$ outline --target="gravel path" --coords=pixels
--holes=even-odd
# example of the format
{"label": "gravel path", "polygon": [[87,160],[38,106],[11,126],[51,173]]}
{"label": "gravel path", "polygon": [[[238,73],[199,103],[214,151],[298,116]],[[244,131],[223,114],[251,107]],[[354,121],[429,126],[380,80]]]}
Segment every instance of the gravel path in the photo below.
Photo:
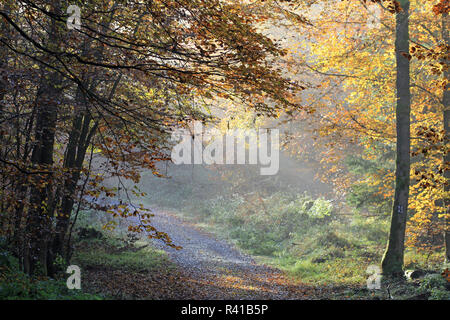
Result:
{"label": "gravel path", "polygon": [[169,234],[175,244],[184,247],[180,250],[168,247],[157,240],[154,241],[157,246],[167,252],[174,262],[181,267],[203,275],[208,274],[216,274],[224,268],[229,268],[235,270],[243,270],[256,267],[254,260],[251,257],[240,252],[227,243],[216,239],[213,236],[199,230],[190,224],[182,221],[181,219],[165,212],[157,211],[152,211],[155,215],[152,219],[152,223],[158,230],[163,231]]}
{"label": "gravel path", "polygon": [[[177,266],[182,276],[178,279],[183,285],[181,290],[186,290],[185,294],[181,294],[182,298],[193,299],[312,299],[318,294],[315,288],[295,283],[291,280],[286,278],[280,270],[256,263],[252,257],[241,252],[225,241],[217,239],[213,236],[174,215],[162,210],[152,209],[153,218],[151,218],[152,224],[158,231],[165,232],[170,236],[174,244],[183,247],[179,251],[166,245],[160,240],[156,239],[150,240],[156,247],[165,251],[169,257]],[[116,204],[115,201],[108,201],[109,205]]]}
{"label": "gravel path", "polygon": [[191,224],[167,212],[159,210],[153,210],[152,224],[157,230],[169,233],[175,245],[182,246],[182,250],[177,250],[166,245],[159,240],[152,240],[157,247],[167,252],[171,260],[182,269],[186,276],[185,280],[193,282],[207,291],[206,298],[211,299],[300,299],[311,298],[311,292],[312,288],[294,284],[283,276],[282,272],[264,265],[257,264],[252,257],[241,252],[225,241],[217,239],[212,235],[200,230]]}

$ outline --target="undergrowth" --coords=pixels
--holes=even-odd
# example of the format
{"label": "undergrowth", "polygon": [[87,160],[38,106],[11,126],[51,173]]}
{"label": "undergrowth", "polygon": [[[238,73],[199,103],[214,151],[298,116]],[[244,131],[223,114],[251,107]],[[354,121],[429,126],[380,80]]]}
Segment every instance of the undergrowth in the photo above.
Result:
{"label": "undergrowth", "polygon": [[[197,198],[197,191],[193,186],[177,187],[175,194],[161,187],[147,202],[172,210],[202,227],[233,243],[240,248],[256,257],[260,262],[280,268],[293,278],[307,284],[320,285],[347,286],[354,289],[347,295],[358,297],[359,294],[367,298],[390,298],[386,292],[372,292],[365,289],[368,276],[366,272],[369,265],[379,266],[388,236],[389,220],[388,214],[364,214],[356,210],[347,215],[342,215],[333,202],[324,198],[314,198],[306,193],[299,194],[283,191],[264,196],[256,192],[243,196],[235,194]],[[438,252],[428,256],[409,248],[405,253],[405,267],[409,269],[419,268],[433,270],[439,270],[442,266],[442,253]],[[398,287],[403,297],[421,296],[417,284]],[[433,295],[422,295],[431,299]]]}

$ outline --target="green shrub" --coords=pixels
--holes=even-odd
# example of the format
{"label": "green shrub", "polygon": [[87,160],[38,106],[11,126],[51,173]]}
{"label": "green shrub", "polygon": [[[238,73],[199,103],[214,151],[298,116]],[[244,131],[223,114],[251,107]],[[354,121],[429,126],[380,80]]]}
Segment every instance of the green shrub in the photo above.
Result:
{"label": "green shrub", "polygon": [[14,257],[10,261],[14,261],[11,266],[0,266],[0,300],[96,300],[103,299],[103,297],[97,295],[93,295],[85,293],[81,290],[68,290],[65,279],[53,279],[45,277],[30,277],[17,268],[18,264]]}
{"label": "green shrub", "polygon": [[427,274],[423,279],[420,284],[418,291],[422,294],[428,294],[430,300],[450,300],[450,292],[446,288],[447,282],[442,275],[438,274]]}
{"label": "green shrub", "polygon": [[265,198],[256,193],[245,197],[234,195],[230,198],[223,196],[196,203],[195,210],[188,210],[188,214],[204,224],[215,226],[213,230],[232,240],[241,248],[252,254],[260,256],[265,262],[285,269],[294,276],[308,282],[322,281],[358,283],[363,284],[367,277],[365,270],[369,264],[380,260],[387,236],[388,223],[384,218],[355,216],[347,222],[337,216],[331,201],[321,198],[315,199],[307,194],[294,194],[283,192],[277,192]]}
{"label": "green shrub", "polygon": [[352,218],[352,220],[347,230],[359,237],[366,239],[373,244],[383,244],[388,239],[389,221],[383,214],[378,217],[365,217],[355,212]]}
{"label": "green shrub", "polygon": [[307,211],[308,216],[315,219],[322,219],[326,217],[331,215],[333,208],[333,206],[331,202],[322,198],[317,198],[313,203],[312,207],[308,210]]}

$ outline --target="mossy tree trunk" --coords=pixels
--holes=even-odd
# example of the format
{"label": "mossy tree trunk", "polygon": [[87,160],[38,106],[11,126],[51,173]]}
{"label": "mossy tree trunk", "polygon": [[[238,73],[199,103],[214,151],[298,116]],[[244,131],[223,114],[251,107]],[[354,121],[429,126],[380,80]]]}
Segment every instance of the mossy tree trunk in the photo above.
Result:
{"label": "mossy tree trunk", "polygon": [[397,145],[396,156],[395,191],[388,244],[382,260],[382,270],[384,275],[393,276],[403,275],[404,245],[407,215],[410,179],[410,116],[411,102],[410,79],[409,38],[409,12],[410,2],[406,0],[400,0],[402,10],[396,14],[395,46],[396,60],[397,65],[396,86],[397,95],[396,114]]}

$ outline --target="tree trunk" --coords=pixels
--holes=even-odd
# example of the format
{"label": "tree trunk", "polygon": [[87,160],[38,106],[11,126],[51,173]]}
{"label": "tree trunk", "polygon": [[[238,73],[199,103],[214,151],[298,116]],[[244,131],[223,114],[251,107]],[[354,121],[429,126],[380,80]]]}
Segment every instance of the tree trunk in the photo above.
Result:
{"label": "tree trunk", "polygon": [[[52,197],[52,185],[53,175],[50,173],[46,174],[37,174],[33,176],[33,184],[30,191],[30,198],[31,208],[29,209],[26,230],[26,244],[24,256],[24,269],[29,275],[35,272],[38,265],[42,268],[42,274],[48,274],[48,265],[53,259],[49,253],[52,229],[52,217],[53,213],[51,209]],[[31,159],[33,166],[42,171],[47,170],[51,171],[53,163],[53,158],[55,137],[58,109],[60,102],[62,90],[61,83],[62,79],[58,72],[52,72],[42,65],[41,70],[41,80],[37,94],[36,107],[36,115],[35,138]],[[49,34],[48,41],[51,46],[57,46],[59,42],[59,27],[56,21],[52,19],[49,24]],[[53,1],[52,6],[52,11],[57,14],[61,13],[60,5],[58,1]]]}
{"label": "tree trunk", "polygon": [[396,14],[396,35],[395,46],[397,67],[396,84],[397,97],[396,114],[397,141],[395,183],[395,192],[391,220],[389,239],[385,253],[382,260],[382,266],[383,274],[391,276],[396,276],[403,275],[404,244],[407,216],[410,178],[410,107],[411,103],[410,80],[410,62],[408,57],[409,53],[409,0],[400,1],[402,11]]}
{"label": "tree trunk", "polygon": [[52,197],[52,183],[53,175],[50,173],[53,162],[53,158],[55,135],[57,116],[57,100],[61,90],[57,88],[59,75],[45,71],[43,77],[42,83],[38,93],[36,128],[35,132],[36,140],[33,150],[32,157],[32,165],[42,171],[47,169],[49,174],[40,174],[34,175],[33,183],[30,193],[30,199],[31,207],[28,215],[27,232],[28,241],[26,259],[26,272],[30,274],[34,272],[38,262],[43,269],[43,273],[47,275],[48,244],[51,231],[51,214],[50,205]]}
{"label": "tree trunk", "polygon": [[[93,121],[92,116],[88,108],[88,103],[82,89],[78,88],[75,101],[77,102],[75,110],[75,116],[69,136],[69,140],[64,161],[64,168],[69,170],[68,176],[64,183],[60,213],[57,218],[56,231],[53,243],[53,249],[54,253],[66,258],[67,263],[70,256],[70,249],[67,243],[67,252],[64,252],[66,238],[70,223],[70,217],[75,201],[74,199],[76,195],[77,184],[81,176],[83,164],[87,149],[97,128],[98,123],[94,124],[94,128],[90,128]],[[95,49],[91,47],[92,41],[90,38],[84,45],[83,55],[87,55],[93,49],[94,55],[100,62],[103,56],[104,47]],[[94,91],[99,82],[95,79],[99,77],[95,74],[91,80],[88,75],[83,75],[83,82],[84,85]],[[111,14],[107,23],[103,26],[103,32],[106,32],[113,20],[114,10],[111,10]],[[115,82],[109,98],[111,99],[115,92],[116,86],[120,78]],[[117,6],[113,3],[113,9]],[[82,106],[81,110],[77,107]]]}
{"label": "tree trunk", "polygon": [[[85,111],[82,113],[78,113],[73,122],[72,129],[70,133],[64,164],[64,168],[69,170],[67,179],[65,181],[63,189],[63,193],[60,212],[57,218],[56,232],[53,244],[53,251],[63,257],[67,256],[64,251],[65,238],[68,230],[70,219],[70,215],[75,201],[74,200],[77,184],[80,178],[82,168],[87,148],[90,142],[91,137],[89,133],[91,121],[91,116],[87,110],[87,106],[84,104]],[[77,96],[79,102],[82,98],[81,91],[78,91]]]}

